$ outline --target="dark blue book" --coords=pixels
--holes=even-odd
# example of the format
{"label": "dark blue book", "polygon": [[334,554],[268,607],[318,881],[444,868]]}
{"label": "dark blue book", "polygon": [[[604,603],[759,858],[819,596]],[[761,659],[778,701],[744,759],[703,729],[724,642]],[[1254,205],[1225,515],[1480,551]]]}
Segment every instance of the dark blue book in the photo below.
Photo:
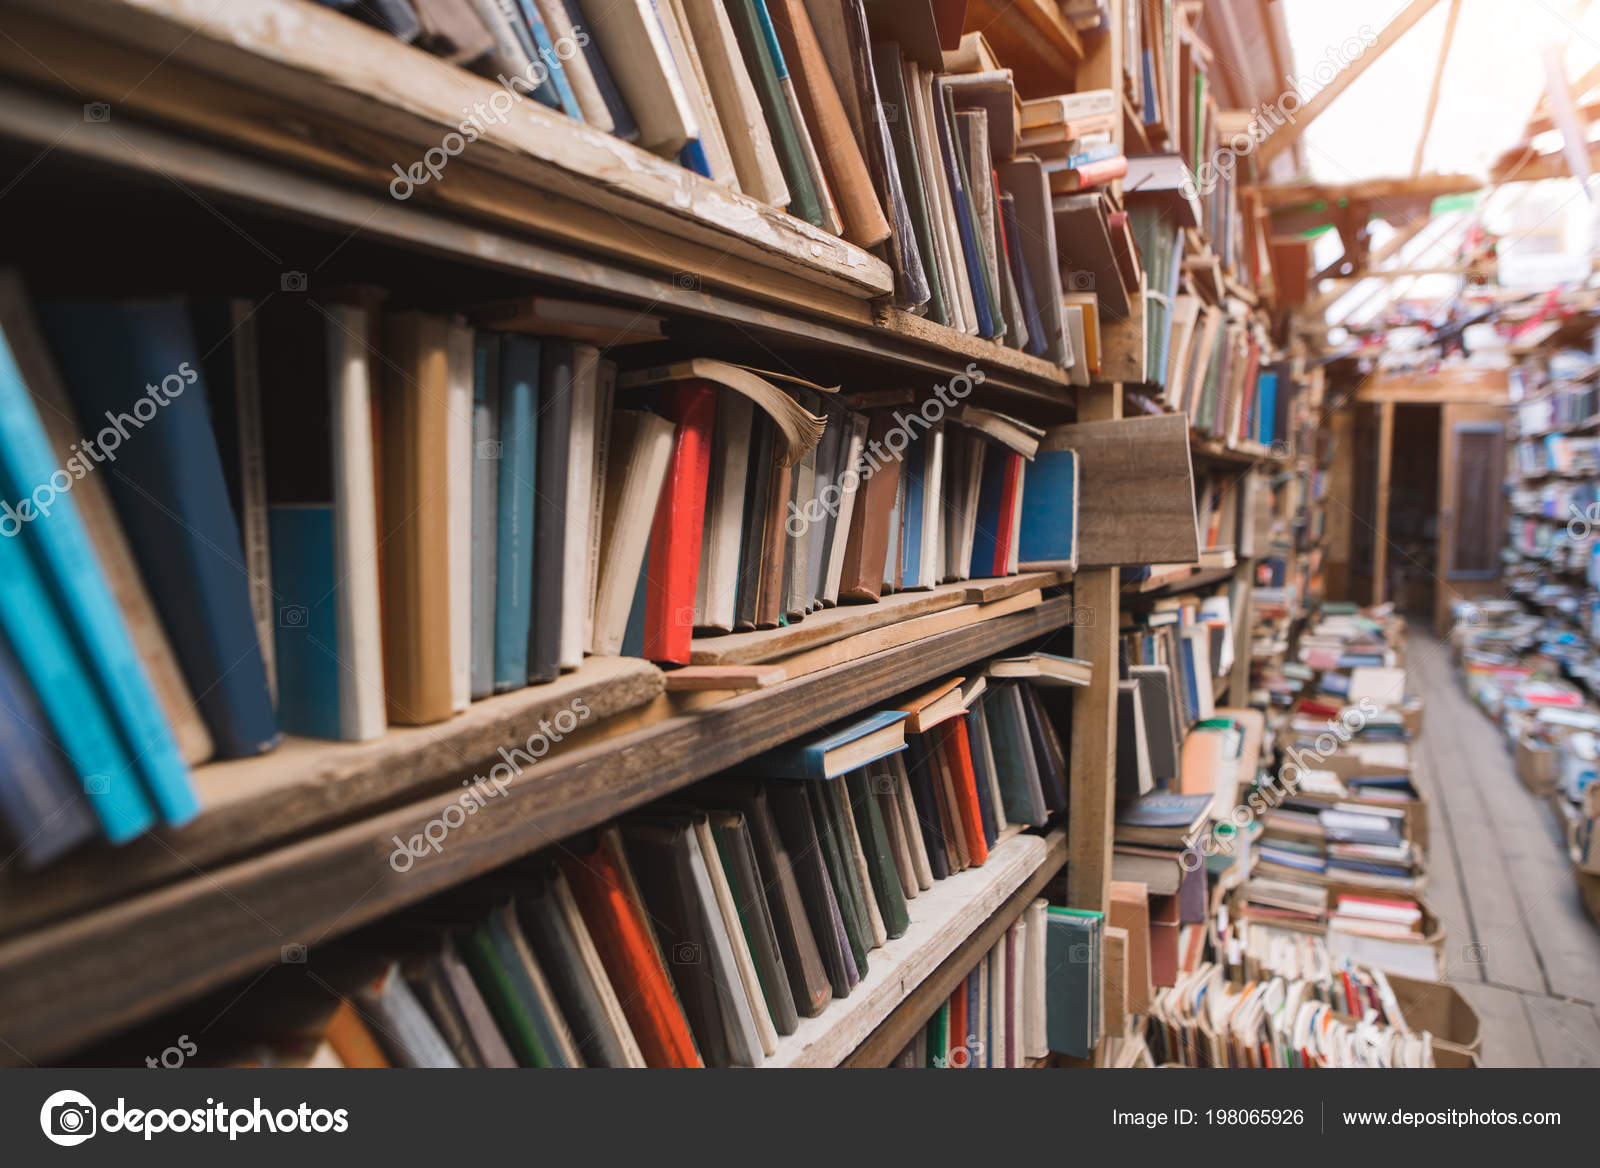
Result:
{"label": "dark blue book", "polygon": [[901,588],[912,589],[932,582],[922,579],[925,567],[922,563],[923,537],[927,465],[927,458],[930,447],[928,437],[925,431],[906,448],[901,465],[901,481],[903,489],[903,504],[901,514]]}
{"label": "dark blue book", "polygon": [[[566,554],[568,468],[573,406],[574,353],[571,341],[548,339],[543,342],[539,412],[537,490],[534,511],[532,615],[528,637],[527,680],[531,685],[553,681],[560,675],[561,626],[565,615],[564,574],[562,569]],[[586,549],[574,549],[574,554],[586,554]]]}
{"label": "dark blue book", "polygon": [[989,339],[997,335],[987,293],[982,261],[972,220],[972,214],[955,147],[947,120],[943,85],[937,85],[933,113],[939,147],[947,180],[954,202],[954,211],[965,262],[965,268],[977,316],[978,335]]}
{"label": "dark blue book", "polygon": [[1019,568],[1023,570],[1077,570],[1077,554],[1079,470],[1076,451],[1068,450],[1038,451],[1024,478],[1019,535]]}
{"label": "dark blue book", "polygon": [[[217,361],[231,363],[231,352],[198,344],[184,304],[176,299],[135,302],[63,301],[43,303],[40,316],[65,382],[86,425],[105,419],[97,439],[104,450],[108,435],[117,435],[114,471],[107,480],[116,509],[184,673],[214,739],[218,758],[248,757],[275,747],[279,734],[249,596],[246,562],[210,417],[206,379]],[[147,416],[140,411],[149,384],[159,387],[167,403]]]}
{"label": "dark blue book", "polygon": [[1036,292],[1030,279],[1027,264],[1023,261],[1020,228],[1013,194],[1003,191],[1000,196],[1000,211],[1007,247],[1007,257],[1022,305],[1028,337],[1024,350],[1032,355],[1043,356],[1046,350],[1045,331]]}
{"label": "dark blue book", "polygon": [[68,758],[51,737],[48,720],[9,645],[0,638],[0,759],[0,827],[23,868],[31,871],[46,864],[98,834],[96,821]]}
{"label": "dark blue book", "polygon": [[539,340],[508,333],[501,338],[499,435],[500,449],[497,490],[498,549],[496,575],[494,691],[504,692],[527,685],[527,657],[532,607],[532,576],[536,469],[539,425],[538,394],[542,358]]}
{"label": "dark blue book", "polygon": [[799,740],[760,754],[741,765],[740,770],[755,777],[822,780],[830,779],[905,749],[904,711],[889,710],[875,712],[816,736]]}
{"label": "dark blue book", "polygon": [[584,54],[594,80],[613,119],[613,135],[625,141],[636,142],[639,136],[639,128],[619,90],[596,39],[584,26],[581,13],[574,0],[556,0],[564,7],[575,32],[582,34]]}
{"label": "dark blue book", "polygon": [[927,740],[917,734],[906,753],[906,767],[908,783],[932,876],[937,881],[949,876],[949,862],[938,804],[934,791],[932,750]]}
{"label": "dark blue book", "polygon": [[[980,483],[971,566],[971,575],[979,578],[1006,574],[1006,565],[998,562],[1002,539],[1009,534],[1008,525],[1003,519],[1007,479],[1013,452],[992,444],[985,452]],[[1028,476],[1023,481],[1025,499]]]}
{"label": "dark blue book", "polygon": [[973,764],[981,818],[986,845],[993,849],[998,837],[998,826],[993,802],[995,782],[991,768],[994,761],[981,701],[966,711],[969,745]]}

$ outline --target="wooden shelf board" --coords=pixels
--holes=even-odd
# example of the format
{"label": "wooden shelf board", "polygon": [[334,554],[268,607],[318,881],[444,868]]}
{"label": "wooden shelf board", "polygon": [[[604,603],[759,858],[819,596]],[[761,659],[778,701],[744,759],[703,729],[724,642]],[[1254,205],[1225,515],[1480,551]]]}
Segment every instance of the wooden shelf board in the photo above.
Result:
{"label": "wooden shelf board", "polygon": [[1238,568],[1203,568],[1195,567],[1183,575],[1164,575],[1124,586],[1124,591],[1130,594],[1148,596],[1189,591],[1209,586],[1232,578]]}
{"label": "wooden shelf board", "polygon": [[763,1063],[764,1067],[834,1067],[852,1054],[906,999],[1008,901],[1012,893],[1040,869],[1054,851],[1058,868],[1065,855],[1065,832],[1057,831],[1050,839],[1024,834],[996,846],[986,863],[939,881],[907,902],[911,923],[906,934],[869,953],[869,973],[845,1000],[833,1002],[819,1017],[802,1019],[795,1033],[780,1038],[777,1051]]}
{"label": "wooden shelf board", "polygon": [[390,864],[397,848],[458,803],[454,790],[333,828],[224,866],[184,868],[184,878],[0,941],[0,1062],[45,1061],[278,960],[286,945],[315,945],[684,787],[752,756],[1023,641],[1061,629],[1072,620],[1072,598],[1062,595],[1023,611],[922,640],[636,729],[590,737],[567,753],[537,762],[423,856],[402,872]]}

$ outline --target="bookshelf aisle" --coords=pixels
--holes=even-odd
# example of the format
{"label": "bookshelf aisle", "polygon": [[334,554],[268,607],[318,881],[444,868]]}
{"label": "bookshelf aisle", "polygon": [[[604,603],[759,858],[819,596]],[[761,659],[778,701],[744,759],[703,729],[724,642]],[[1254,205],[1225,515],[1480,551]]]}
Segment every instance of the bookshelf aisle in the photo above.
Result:
{"label": "bookshelf aisle", "polygon": [[[1303,311],[1321,281],[1306,219],[1378,197],[1316,186],[1313,210],[1293,199],[1301,145],[1235,152],[1291,56],[1281,13],[1229,0],[9,0],[0,6],[1,211],[0,317],[0,1065],[74,1069],[139,1067],[182,1034],[188,1068],[781,1068],[1440,1067],[1478,1064],[1477,1014],[1441,977],[1444,933],[1425,896],[1429,814],[1407,751],[1421,725],[1395,606],[1353,592],[1342,487],[1352,457],[1343,366]],[[1582,874],[1595,795],[1587,701],[1585,559],[1523,564],[1520,603],[1464,608],[1457,646],[1503,695],[1529,652],[1518,756],[1552,757]],[[1551,387],[1520,407],[1512,535],[1581,500],[1592,369],[1559,352],[1538,368]],[[1384,197],[1466,188],[1458,176],[1424,176]]]}

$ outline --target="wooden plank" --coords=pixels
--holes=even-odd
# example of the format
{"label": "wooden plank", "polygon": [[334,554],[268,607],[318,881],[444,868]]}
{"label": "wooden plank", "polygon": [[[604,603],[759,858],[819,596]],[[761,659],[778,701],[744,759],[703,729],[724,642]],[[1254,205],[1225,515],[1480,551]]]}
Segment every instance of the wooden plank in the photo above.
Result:
{"label": "wooden plank", "polygon": [[450,721],[419,727],[394,727],[381,739],[357,744],[291,737],[270,754],[200,766],[193,775],[204,813],[184,829],[160,828],[120,848],[101,846],[84,850],[39,874],[24,874],[13,864],[0,875],[0,934],[7,934],[253,854],[308,833],[455,788],[459,777],[485,772],[500,750],[523,746],[531,730],[567,711],[586,712],[569,731],[593,726],[651,702],[664,688],[660,669],[630,657],[587,658],[582,668],[548,685],[530,687],[476,702]]}
{"label": "wooden plank", "polygon": [[1413,177],[1420,175],[1425,147],[1429,137],[1437,107],[1440,87],[1460,12],[1461,0],[1451,0],[1450,7],[1432,79],[1422,127],[1416,145],[1411,173]]}
{"label": "wooden plank", "polygon": [[1105,1025],[1107,1034],[1122,1034],[1128,1018],[1127,958],[1129,938],[1128,929],[1107,925],[1104,930],[1103,950],[1104,956]]}
{"label": "wooden plank", "polygon": [[1144,301],[1141,293],[1130,297],[1130,313],[1125,318],[1107,317],[1101,320],[1101,364],[1099,379],[1105,382],[1143,383],[1146,379],[1146,359],[1147,351],[1144,322]]}
{"label": "wooden plank", "polygon": [[[1059,867],[1065,848],[1039,836],[1023,835],[997,847],[983,866],[969,869],[938,882],[907,903],[912,924],[905,935],[871,951],[868,974],[846,999],[836,1000],[817,1018],[802,1018],[795,1033],[779,1038],[777,1051],[761,1065],[770,1068],[836,1066],[850,1058],[871,1038],[869,1052],[885,1050],[901,1029],[911,1030],[876,1065],[886,1065],[915,1033],[915,1027],[899,1026],[881,1039],[875,1032],[904,1007],[913,1014],[930,995],[934,1000],[922,1022],[937,1008],[939,988],[945,999],[988,948],[981,942],[992,929],[985,929],[1009,910],[1017,889],[1042,885],[1041,870],[1053,860],[1052,874]],[[952,1045],[965,1045],[966,1036],[960,1036]],[[1013,921],[1021,906],[1000,927]]]}
{"label": "wooden plank", "polygon": [[1600,1025],[1588,1005],[1540,995],[1524,995],[1522,1003],[1528,1014],[1543,1065],[1547,1067],[1600,1067]]}
{"label": "wooden plank", "polygon": [[1394,407],[1393,402],[1385,402],[1380,408],[1379,442],[1378,451],[1372,593],[1370,603],[1375,605],[1383,602],[1387,590],[1388,520],[1393,449]]}
{"label": "wooden plank", "polygon": [[1040,97],[1071,90],[1073,70],[1084,54],[1085,45],[1071,25],[1063,19],[1053,0],[970,0],[965,27],[969,30],[981,31],[995,49],[996,54],[1013,73],[1018,92],[1025,98]]}
{"label": "wooden plank", "polygon": [[665,676],[665,688],[668,693],[714,691],[721,692],[763,689],[787,679],[787,672],[779,665],[722,666],[688,666],[670,671]]}
{"label": "wooden plank", "polygon": [[1048,428],[1040,451],[1070,448],[1077,452],[1079,463],[1079,568],[1158,563],[1186,563],[1198,561],[1199,551],[1187,418],[1181,415],[1162,415],[1087,422]]}
{"label": "wooden plank", "polygon": [[1452,175],[1423,175],[1415,178],[1363,180],[1348,184],[1299,183],[1293,182],[1261,184],[1251,188],[1269,209],[1300,207],[1321,202],[1335,208],[1343,204],[1369,202],[1382,206],[1386,201],[1395,202],[1406,199],[1430,199],[1445,195],[1471,193],[1484,188],[1483,180],[1474,175],[1456,174]]}
{"label": "wooden plank", "polygon": [[1454,985],[1477,1011],[1481,1021],[1481,1058],[1483,1067],[1514,1068],[1540,1067],[1544,1066],[1522,993],[1473,981],[1454,981]]}
{"label": "wooden plank", "polygon": [[[1075,693],[1070,750],[1068,905],[1105,912],[1109,905],[1116,774],[1116,734],[1119,606],[1119,570],[1113,567],[1080,569],[1074,581],[1073,655],[1091,663],[1096,683]],[[1121,385],[1091,389],[1079,404],[1083,426],[1114,424],[1122,417]],[[1080,478],[1080,496],[1084,495],[1088,480]],[[1185,428],[1182,445],[1187,460],[1187,436]]]}
{"label": "wooden plank", "polygon": [[[411,152],[383,158],[384,188],[395,178],[387,163],[420,159],[458,129],[464,110],[489,107],[502,88],[493,81],[442,61],[365,24],[290,0],[234,0],[223,6],[196,0],[92,0],[69,6],[26,0],[77,31],[31,41],[24,53],[42,57],[54,73],[87,37],[103,37],[138,49],[145,55],[147,76],[133,87],[95,85],[84,94],[138,107],[147,88],[161,87],[163,72],[184,67],[227,80],[248,94],[271,97],[279,123],[312,111],[404,139]],[[446,192],[474,168],[493,171],[586,203],[613,216],[613,237],[647,250],[650,239],[630,229],[637,224],[722,247],[772,268],[814,272],[823,283],[869,296],[893,292],[893,274],[883,261],[835,236],[628,143],[573,122],[533,100],[523,100],[499,123],[486,118],[478,138],[449,161],[449,172],[439,181],[416,185],[419,193]]]}
{"label": "wooden plank", "polygon": [[770,661],[873,629],[971,603],[1000,599],[1059,583],[1059,572],[1032,572],[996,580],[959,581],[925,590],[896,593],[870,604],[846,604],[811,614],[795,624],[772,629],[694,638],[691,649],[691,665],[728,665]]}
{"label": "wooden plank", "polygon": [[204,870],[171,884],[0,943],[0,1062],[44,1061],[280,959],[285,945],[313,946],[732,766],[757,753],[953,671],[963,664],[1063,626],[1072,617],[1072,599],[1062,596],[1023,611],[753,693],[625,734],[589,740],[565,755],[537,763],[431,849],[400,871],[396,841],[409,842],[459,803],[454,792],[381,813],[237,863]]}

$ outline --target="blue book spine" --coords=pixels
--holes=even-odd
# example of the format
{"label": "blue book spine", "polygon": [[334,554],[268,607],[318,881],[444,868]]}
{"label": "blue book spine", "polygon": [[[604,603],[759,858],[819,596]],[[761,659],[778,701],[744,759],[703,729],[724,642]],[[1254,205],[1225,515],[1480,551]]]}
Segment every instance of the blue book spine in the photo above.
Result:
{"label": "blue book spine", "polygon": [[[996,565],[1001,525],[1000,521],[1009,453],[992,447],[986,454],[982,471],[975,529],[971,572],[974,577],[1004,574],[1006,565]],[[1032,478],[1031,473],[1024,481],[1024,500],[1026,500],[1028,480]]]}
{"label": "blue book spine", "polygon": [[106,837],[113,843],[124,843],[154,826],[154,812],[134,770],[133,761],[75,653],[70,636],[20,540],[0,537],[0,625],[76,774]]}
{"label": "blue book spine", "polygon": [[581,110],[555,49],[542,15],[535,0],[518,0],[530,31],[536,52],[532,59],[547,68],[549,82],[553,86],[561,111],[580,124],[584,122]]}
{"label": "blue book spine", "polygon": [[1274,371],[1267,371],[1259,376],[1257,413],[1258,417],[1258,428],[1257,441],[1263,445],[1271,446],[1275,438],[1276,403],[1278,374]]}
{"label": "blue book spine", "polygon": [[647,549],[639,579],[630,609],[620,650],[622,656],[642,658],[644,654],[644,644],[647,606],[649,553]]}
{"label": "blue book spine", "polygon": [[945,113],[941,88],[936,88],[933,116],[937,131],[938,147],[942,155],[948,184],[955,203],[954,208],[968,280],[976,311],[979,335],[987,338],[995,336],[996,332],[987,294],[987,285],[978,248],[967,194],[957,161],[957,154]]}
{"label": "blue book spine", "polygon": [[[58,477],[71,483],[73,473],[59,466],[8,344],[0,338],[0,483],[8,496],[38,502],[47,487],[52,496],[47,513],[24,525],[22,542],[59,602],[66,626],[76,632],[79,649],[158,808],[169,823],[182,824],[192,819],[199,809],[182,756],[124,622],[70,493],[54,486]],[[228,500],[218,461],[216,485],[222,510],[228,511]],[[77,343],[94,348],[111,340],[78,333]],[[127,387],[126,369],[112,384]],[[85,457],[78,463],[88,474],[93,468]],[[141,401],[152,401],[136,388]]]}
{"label": "blue book spine", "polygon": [[[1019,541],[1019,563],[1028,564],[1076,562],[1076,494],[1078,479],[1075,451],[1039,452],[1024,478]],[[984,520],[980,502],[980,526]]]}
{"label": "blue book spine", "polygon": [[696,173],[708,178],[713,177],[709,160],[702,143],[697,139],[691,139],[680,151],[679,164]]}
{"label": "blue book spine", "polygon": [[500,336],[489,331],[477,334],[474,349],[472,547],[471,696],[475,700],[491,695],[494,689],[496,640],[496,599],[498,547],[498,489],[501,447],[499,437],[500,378]]}
{"label": "blue book spine", "polygon": [[1116,156],[1121,153],[1121,149],[1115,142],[1106,142],[1070,155],[1067,164],[1067,169],[1076,169],[1092,163]]}
{"label": "blue book spine", "polygon": [[[191,690],[212,733],[219,758],[248,757],[272,748],[280,738],[249,594],[244,553],[212,424],[202,354],[183,303],[175,300],[135,302],[52,302],[40,306],[44,330],[87,429],[104,422],[97,437],[114,503]],[[197,809],[174,744],[157,757],[144,753],[142,771],[168,821],[181,822]],[[145,384],[158,385],[167,403],[156,409]],[[152,698],[144,697],[142,711],[146,717],[160,717]],[[108,600],[98,606],[103,614],[116,612]],[[162,722],[162,735],[169,744],[172,736]],[[139,410],[148,401],[154,412]]]}
{"label": "blue book spine", "polygon": [[[533,0],[496,0],[501,13],[527,59],[533,66],[543,64],[533,37],[526,11],[533,7]],[[541,70],[533,70],[532,75],[521,77],[526,84],[533,85],[535,77],[540,77],[538,82],[531,92],[536,100],[552,109],[560,109],[560,100],[546,66]]]}
{"label": "blue book spine", "polygon": [[498,486],[498,558],[496,578],[496,626],[494,689],[499,693],[527,685],[527,655],[532,603],[532,552],[534,531],[535,483],[538,420],[536,408],[541,358],[539,341],[508,333],[502,341],[501,400],[501,455]]}
{"label": "blue book spine", "polygon": [[8,645],[0,638],[0,758],[6,760],[0,770],[0,824],[9,829],[10,841],[24,868],[34,870],[96,835],[96,822],[67,758],[49,735],[47,718]]}
{"label": "blue book spine", "polygon": [[901,550],[902,560],[902,587],[908,589],[919,587],[923,582],[921,578],[921,554],[927,444],[925,435],[916,439],[906,451],[902,466],[902,481],[904,485]]}
{"label": "blue book spine", "polygon": [[330,505],[271,505],[268,516],[272,585],[276,602],[283,614],[293,614],[294,619],[279,619],[274,627],[279,677],[292,684],[280,684],[278,715],[280,727],[293,734],[333,740],[342,739],[340,712],[341,665],[337,657],[338,635],[337,597],[339,580],[336,568],[334,508]]}

